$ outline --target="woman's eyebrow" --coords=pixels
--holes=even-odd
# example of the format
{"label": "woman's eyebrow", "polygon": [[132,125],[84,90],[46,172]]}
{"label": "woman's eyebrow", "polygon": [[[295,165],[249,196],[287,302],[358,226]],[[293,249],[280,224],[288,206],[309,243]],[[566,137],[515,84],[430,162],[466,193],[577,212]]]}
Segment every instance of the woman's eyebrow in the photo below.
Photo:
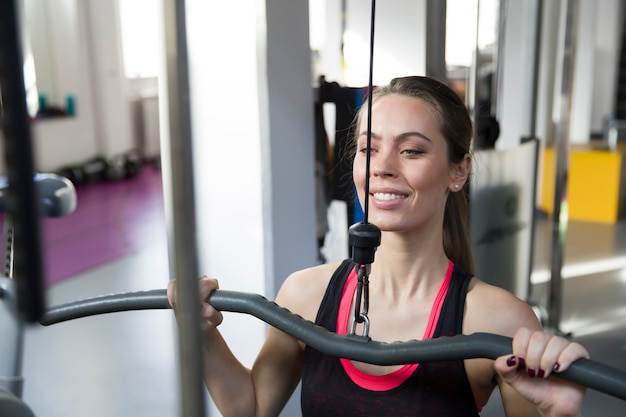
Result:
{"label": "woman's eyebrow", "polygon": [[414,131],[410,131],[412,132],[406,132],[399,135],[395,137],[395,140],[404,140],[409,138],[410,137],[416,136],[428,141],[432,143],[433,142],[429,137],[424,134],[420,132]]}
{"label": "woman's eyebrow", "polygon": [[[422,133],[415,131],[411,131],[409,132],[405,132],[398,135],[394,137],[394,140],[397,141],[401,140],[405,140],[411,137],[416,136],[428,141],[432,143],[433,142],[429,137]],[[372,133],[371,135],[373,139],[380,139],[379,135],[373,132]],[[363,136],[367,136],[367,131],[364,131],[359,134],[359,138]]]}

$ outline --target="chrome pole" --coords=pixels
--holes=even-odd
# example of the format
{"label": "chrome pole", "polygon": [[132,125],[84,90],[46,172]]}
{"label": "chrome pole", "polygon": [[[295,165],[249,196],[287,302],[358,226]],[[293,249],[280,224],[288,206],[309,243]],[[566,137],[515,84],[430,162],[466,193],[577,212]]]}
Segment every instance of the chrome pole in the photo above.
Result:
{"label": "chrome pole", "polygon": [[437,0],[427,0],[426,5],[426,75],[445,81],[448,79],[445,59],[446,23],[446,2]]}
{"label": "chrome pole", "polygon": [[195,230],[195,205],[192,148],[192,136],[188,56],[186,32],[185,0],[163,0],[165,42],[166,88],[168,108],[169,140],[165,140],[163,157],[168,159],[163,161],[163,181],[166,209],[168,213],[170,272],[172,277],[177,279],[177,296],[179,332],[180,395],[181,403],[181,412],[183,417],[201,417],[205,416],[204,388],[202,384],[202,344],[200,330],[199,294],[197,284],[199,272],[196,235]]}
{"label": "chrome pole", "polygon": [[501,116],[499,106],[500,93],[502,90],[502,73],[504,70],[504,61],[506,31],[508,7],[508,0],[500,0],[498,3],[498,19],[497,36],[495,52],[495,56],[493,68],[493,77],[491,85],[491,105],[490,114],[494,116],[497,120],[501,120]]}
{"label": "chrome pole", "polygon": [[560,57],[560,65],[557,69],[557,75],[560,74],[560,81],[559,90],[556,94],[553,111],[554,137],[554,143],[556,158],[554,201],[552,219],[552,246],[551,275],[548,298],[548,309],[547,328],[559,334],[562,309],[562,271],[565,241],[567,231],[568,213],[567,187],[569,168],[569,129],[571,114],[571,99],[573,84],[573,75],[575,60],[578,0],[561,0],[559,37]]}
{"label": "chrome pole", "polygon": [[532,139],[537,136],[537,117],[539,85],[540,61],[541,53],[543,18],[543,0],[537,0],[533,3],[534,7],[533,13],[535,18],[534,23],[535,33],[533,57],[532,95],[531,101],[532,105],[532,110],[530,115],[529,128],[529,135]]}
{"label": "chrome pole", "polygon": [[477,0],[476,7],[476,24],[474,36],[474,40],[473,59],[469,70],[467,86],[466,103],[467,106],[473,121],[474,133],[474,141],[477,138],[478,106],[480,95],[480,69],[482,62],[479,45],[480,6],[480,0]]}
{"label": "chrome pole", "polygon": [[[533,11],[534,17],[534,29],[535,33],[533,57],[532,88],[531,109],[528,136],[522,138],[522,143],[532,140],[539,140],[537,133],[537,115],[538,107],[539,79],[543,20],[543,0],[537,0],[533,3],[535,7]],[[534,246],[536,230],[536,217],[534,211],[531,218],[530,240],[531,248],[529,252],[528,263],[528,275],[526,278],[528,283],[525,297],[529,303],[533,295],[532,292],[531,275],[534,267],[535,254],[534,253]],[[532,174],[533,176],[533,201],[535,201],[538,177],[538,170],[537,166]],[[539,160],[539,144],[535,153],[535,161]],[[541,308],[540,321],[545,318],[544,310]]]}

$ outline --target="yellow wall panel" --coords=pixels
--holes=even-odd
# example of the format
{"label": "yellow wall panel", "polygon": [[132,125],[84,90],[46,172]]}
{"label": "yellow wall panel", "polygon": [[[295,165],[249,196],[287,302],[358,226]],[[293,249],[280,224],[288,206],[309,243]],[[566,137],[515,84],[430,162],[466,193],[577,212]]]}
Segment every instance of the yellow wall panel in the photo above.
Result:
{"label": "yellow wall panel", "polygon": [[[571,150],[568,185],[568,201],[569,219],[576,220],[609,223],[617,222],[619,203],[621,165],[622,153],[594,150]],[[543,181],[540,207],[548,213],[552,213],[554,200],[555,155],[553,148],[545,148]]]}

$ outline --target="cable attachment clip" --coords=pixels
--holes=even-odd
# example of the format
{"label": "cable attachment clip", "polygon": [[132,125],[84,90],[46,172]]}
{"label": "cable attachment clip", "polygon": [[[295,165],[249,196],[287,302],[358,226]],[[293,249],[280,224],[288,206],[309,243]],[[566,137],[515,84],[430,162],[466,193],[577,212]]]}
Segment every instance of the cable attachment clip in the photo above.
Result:
{"label": "cable attachment clip", "polygon": [[351,321],[349,334],[354,336],[357,323],[364,323],[363,337],[368,337],[370,324],[368,316],[369,302],[369,275],[374,258],[376,248],[380,245],[381,237],[381,232],[378,227],[370,223],[361,222],[353,225],[349,228],[349,243],[352,248],[352,259],[357,266],[358,280],[357,287],[354,298],[354,315]]}
{"label": "cable attachment clip", "polygon": [[370,265],[360,265],[358,268],[358,280],[353,302],[354,308],[354,314],[350,322],[350,326],[349,335],[355,335],[357,323],[363,323],[364,327],[362,337],[368,337],[370,324],[368,315],[369,305],[369,281],[368,277],[370,268]]}

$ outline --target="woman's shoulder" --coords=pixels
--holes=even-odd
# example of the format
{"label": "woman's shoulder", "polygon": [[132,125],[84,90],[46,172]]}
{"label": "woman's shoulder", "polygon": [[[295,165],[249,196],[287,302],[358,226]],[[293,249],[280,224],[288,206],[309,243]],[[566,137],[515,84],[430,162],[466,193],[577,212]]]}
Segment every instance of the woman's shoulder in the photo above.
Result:
{"label": "woman's shoulder", "polygon": [[341,262],[334,262],[332,263],[328,263],[317,265],[307,268],[299,270],[294,272],[289,275],[285,282],[292,281],[298,282],[304,280],[304,281],[315,280],[324,280],[329,281],[332,275],[338,268],[341,264]]}
{"label": "woman's shoulder", "polygon": [[502,288],[487,283],[474,276],[469,286],[466,301],[466,311],[464,323],[464,333],[486,332],[500,334],[512,337],[518,328],[523,327],[540,329],[540,325],[536,315],[529,304]]}
{"label": "woman's shoulder", "polygon": [[296,271],[289,275],[282,285],[277,296],[276,301],[280,306],[284,307],[308,320],[314,320],[331,278],[341,263],[338,262],[319,265]]}

